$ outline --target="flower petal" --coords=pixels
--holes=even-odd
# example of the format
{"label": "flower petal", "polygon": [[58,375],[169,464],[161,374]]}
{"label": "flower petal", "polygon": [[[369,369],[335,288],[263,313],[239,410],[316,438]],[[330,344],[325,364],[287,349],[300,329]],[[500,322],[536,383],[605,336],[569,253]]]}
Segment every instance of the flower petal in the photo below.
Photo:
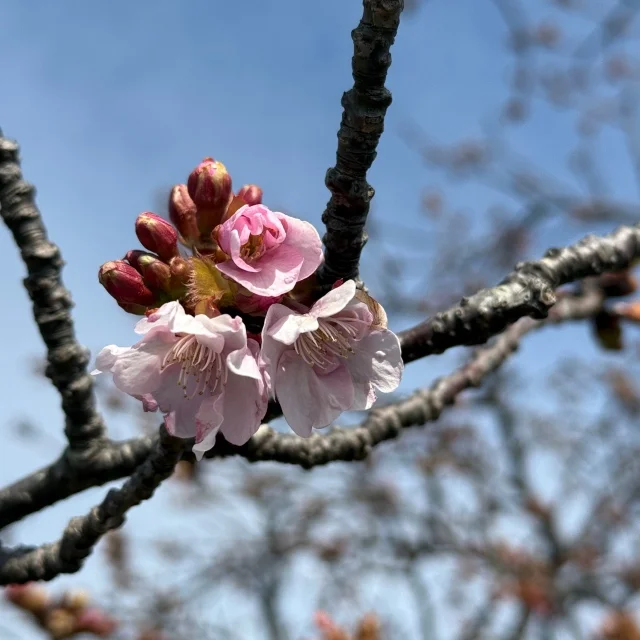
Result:
{"label": "flower petal", "polygon": [[141,319],[135,326],[135,332],[141,334],[145,334],[155,328],[163,326],[168,326],[177,319],[187,315],[178,301],[172,301],[164,304],[149,316]]}
{"label": "flower petal", "polygon": [[303,259],[296,248],[283,244],[268,252],[253,262],[253,266],[258,270],[254,273],[250,273],[236,265],[231,259],[217,265],[220,272],[240,284],[253,293],[264,296],[273,297],[286,293],[292,289],[298,280]]}
{"label": "flower petal", "polygon": [[169,332],[156,333],[153,339],[140,342],[118,356],[112,368],[114,384],[119,389],[132,396],[141,396],[148,393],[154,394],[157,389],[162,383],[163,374],[161,370],[162,360],[168,351],[176,341],[175,337]]}
{"label": "flower petal", "polygon": [[96,357],[95,365],[96,367],[91,373],[91,375],[97,375],[104,372],[111,372],[115,363],[119,357],[130,349],[129,347],[121,347],[114,345],[108,345],[101,350]]}
{"label": "flower petal", "polygon": [[282,317],[270,326],[267,333],[269,337],[286,345],[292,345],[298,338],[301,334],[315,331],[319,326],[317,319],[307,314],[301,315],[292,313]]}
{"label": "flower petal", "polygon": [[397,336],[389,330],[381,330],[373,332],[356,343],[355,352],[346,362],[355,383],[364,382],[369,382],[376,388],[383,392],[391,392],[397,388],[401,379],[404,367],[401,354],[400,344]]}
{"label": "flower petal", "polygon": [[369,381],[359,381],[353,380],[354,388],[354,403],[349,409],[353,411],[359,411],[371,409],[377,398],[373,386]]}
{"label": "flower petal", "polygon": [[262,376],[255,355],[249,347],[250,346],[246,346],[231,353],[227,357],[227,366],[230,372],[236,375],[250,378],[262,382]]}
{"label": "flower petal", "polygon": [[309,313],[315,317],[329,317],[335,315],[344,309],[355,296],[356,288],[355,280],[348,280],[338,287],[330,291],[317,301],[312,307]]}
{"label": "flower petal", "polygon": [[195,426],[194,424],[196,442],[192,448],[193,453],[199,462],[202,458],[204,453],[209,450],[214,446],[217,434],[223,421],[223,412],[224,394],[219,394],[215,396],[207,396],[201,403],[195,419]]}
{"label": "flower petal", "polygon": [[275,374],[275,368],[281,355],[287,346],[281,342],[272,338],[269,334],[271,328],[286,318],[293,313],[290,309],[280,304],[274,304],[269,309],[266,315],[261,337],[262,344],[261,349],[261,357],[264,361],[270,373],[272,379]]}
{"label": "flower petal", "polygon": [[241,249],[244,242],[250,238],[245,239],[240,237],[238,230],[234,229],[229,233],[229,245],[231,258],[233,263],[238,269],[252,273],[255,273],[260,270],[246,262],[241,256]]}
{"label": "flower petal", "polygon": [[272,212],[279,217],[286,229],[285,245],[289,245],[295,248],[302,258],[303,262],[298,277],[301,280],[306,278],[315,272],[323,260],[322,243],[319,234],[313,225],[307,222],[284,214],[279,212]]}
{"label": "flower petal", "polygon": [[245,347],[247,343],[246,329],[241,317],[232,317],[227,314],[223,314],[214,318],[209,318],[205,316],[197,316],[203,324],[211,333],[224,339],[224,347],[223,351],[227,353]]}
{"label": "flower petal", "polygon": [[299,435],[309,438],[313,428],[319,428],[329,425],[343,411],[352,406],[354,399],[354,389],[350,374],[343,365],[328,374],[320,376],[293,351],[289,350],[282,354],[277,367],[275,379],[275,391],[282,408],[284,416],[291,428]]}
{"label": "flower petal", "polygon": [[137,399],[141,401],[143,408],[143,412],[156,412],[158,409],[158,404],[153,395],[149,394],[144,394],[141,396],[133,396]]}
{"label": "flower petal", "polygon": [[238,446],[246,443],[258,429],[266,413],[268,401],[267,395],[262,380],[258,381],[253,378],[240,375],[230,374],[227,381],[224,397],[224,420],[221,427],[221,432],[230,443]]}

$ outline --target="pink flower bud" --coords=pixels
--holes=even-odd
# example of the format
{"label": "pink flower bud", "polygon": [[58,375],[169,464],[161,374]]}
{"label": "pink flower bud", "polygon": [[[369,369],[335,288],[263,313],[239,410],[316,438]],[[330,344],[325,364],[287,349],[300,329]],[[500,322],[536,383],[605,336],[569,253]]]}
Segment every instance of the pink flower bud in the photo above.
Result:
{"label": "pink flower bud", "polygon": [[135,227],[136,235],[143,246],[150,251],[158,254],[160,258],[167,261],[178,254],[177,242],[178,238],[177,231],[170,223],[154,213],[148,212],[142,212],[136,220]]}
{"label": "pink flower bud", "polygon": [[101,266],[99,272],[99,282],[104,286],[108,293],[120,303],[136,304],[141,305],[148,306],[154,303],[155,298],[153,293],[147,288],[140,273],[134,269],[134,267],[121,260],[107,262]]}
{"label": "pink flower bud", "polygon": [[208,236],[214,228],[221,220],[233,195],[231,177],[223,164],[210,158],[205,158],[190,174],[187,182],[188,192],[197,208],[197,222],[199,230],[202,236]]}
{"label": "pink flower bud", "polygon": [[197,242],[199,236],[199,232],[196,219],[197,208],[189,194],[187,185],[183,184],[179,184],[174,186],[171,191],[168,204],[170,219],[178,230],[184,244],[191,246]]}
{"label": "pink flower bud", "polygon": [[262,203],[263,191],[260,187],[254,184],[245,185],[238,191],[237,196],[243,200],[246,204],[251,205],[260,204]]}
{"label": "pink flower bud", "polygon": [[151,290],[157,292],[169,292],[171,288],[171,271],[169,265],[152,255],[147,254],[139,257],[137,261],[139,270],[142,275],[145,285]]}

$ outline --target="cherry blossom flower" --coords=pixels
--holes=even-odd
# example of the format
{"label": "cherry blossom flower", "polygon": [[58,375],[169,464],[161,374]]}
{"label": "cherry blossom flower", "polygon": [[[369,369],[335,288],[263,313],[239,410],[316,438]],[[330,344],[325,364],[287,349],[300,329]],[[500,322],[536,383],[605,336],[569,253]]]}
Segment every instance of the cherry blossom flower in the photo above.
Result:
{"label": "cherry blossom flower", "polygon": [[111,372],[117,388],[142,401],[145,410],[160,409],[165,415],[165,425],[171,434],[184,438],[195,437],[194,453],[198,459],[213,446],[218,431],[232,444],[242,445],[256,432],[266,412],[268,396],[267,380],[259,362],[259,346],[255,340],[247,339],[246,330],[241,319],[222,314],[212,319],[204,315],[189,316],[177,301],[166,304],[136,325],[136,331],[144,337],[130,348],[108,345],[97,355],[95,373]]}
{"label": "cherry blossom flower", "polygon": [[403,369],[399,340],[393,332],[385,328],[386,320],[377,317],[383,309],[368,297],[370,304],[361,299],[365,296],[357,291],[354,281],[350,280],[329,292],[309,309],[301,313],[281,304],[274,304],[268,310],[262,334],[262,355],[267,365],[274,395],[280,403],[284,416],[291,427],[298,435],[309,437],[313,429],[327,426],[345,410],[363,410],[371,407],[376,398],[375,391],[389,392],[398,388]]}
{"label": "cherry blossom flower", "polygon": [[316,271],[322,260],[321,241],[317,231],[310,223],[270,210],[262,204],[242,206],[227,220],[217,227],[216,233],[218,245],[230,258],[218,264],[218,269],[228,277],[242,285],[252,293],[267,297],[279,296],[293,289],[297,281],[306,278]]}

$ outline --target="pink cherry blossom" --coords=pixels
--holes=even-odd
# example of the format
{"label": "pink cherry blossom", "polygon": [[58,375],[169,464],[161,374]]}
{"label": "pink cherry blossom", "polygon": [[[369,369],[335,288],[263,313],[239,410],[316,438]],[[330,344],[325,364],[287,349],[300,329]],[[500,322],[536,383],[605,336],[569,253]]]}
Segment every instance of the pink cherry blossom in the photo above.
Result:
{"label": "pink cherry blossom", "polygon": [[231,258],[218,264],[219,270],[254,294],[267,297],[279,296],[291,290],[297,282],[313,274],[320,264],[323,256],[320,238],[315,228],[309,223],[271,210],[261,204],[243,206],[217,228],[217,240],[220,248]]}
{"label": "pink cherry blossom", "polygon": [[349,280],[328,293],[304,313],[299,313],[281,304],[273,304],[267,313],[262,335],[262,355],[267,365],[274,394],[279,401],[285,418],[294,431],[301,436],[310,436],[313,428],[319,428],[329,425],[344,411],[369,409],[376,399],[375,388],[385,393],[395,390],[399,385],[403,370],[399,340],[394,333],[375,323],[374,315],[367,304],[357,298],[354,280]]}
{"label": "pink cherry blossom", "polygon": [[139,321],[135,329],[143,338],[131,347],[106,346],[97,356],[95,373],[111,372],[117,388],[142,401],[145,411],[159,409],[164,413],[167,430],[178,437],[195,437],[194,453],[198,459],[213,446],[218,431],[232,444],[242,445],[256,432],[266,412],[268,397],[267,380],[259,362],[259,346],[255,340],[247,339],[246,330],[241,319],[223,315],[211,318],[204,315],[188,316],[178,301],[165,304],[150,316]]}

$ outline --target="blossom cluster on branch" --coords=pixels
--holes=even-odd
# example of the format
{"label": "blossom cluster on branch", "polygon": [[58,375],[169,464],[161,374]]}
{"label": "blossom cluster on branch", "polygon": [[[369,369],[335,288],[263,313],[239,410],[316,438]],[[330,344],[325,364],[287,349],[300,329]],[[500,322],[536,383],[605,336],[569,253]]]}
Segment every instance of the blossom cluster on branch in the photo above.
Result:
{"label": "blossom cluster on branch", "polygon": [[[130,348],[108,345],[98,354],[95,373],[111,372],[117,388],[140,400],[145,411],[162,411],[169,434],[195,439],[194,453],[199,458],[214,445],[218,432],[234,445],[243,445],[256,432],[267,412],[269,394],[278,399],[286,420],[297,434],[308,438],[314,429],[330,425],[343,411],[370,409],[376,398],[376,389],[387,393],[397,388],[404,370],[398,337],[387,328],[386,315],[381,306],[351,280],[339,281],[321,298],[313,277],[323,258],[320,236],[311,224],[269,209],[262,202],[262,191],[257,185],[245,185],[234,195],[230,176],[223,164],[207,157],[190,173],[187,183],[174,186],[168,206],[173,224],[150,212],[139,214],[135,226],[137,237],[147,251],[129,250],[122,260],[106,262],[99,270],[99,281],[125,311],[142,316],[135,329],[143,337]],[[179,243],[188,250],[183,256]]]}

